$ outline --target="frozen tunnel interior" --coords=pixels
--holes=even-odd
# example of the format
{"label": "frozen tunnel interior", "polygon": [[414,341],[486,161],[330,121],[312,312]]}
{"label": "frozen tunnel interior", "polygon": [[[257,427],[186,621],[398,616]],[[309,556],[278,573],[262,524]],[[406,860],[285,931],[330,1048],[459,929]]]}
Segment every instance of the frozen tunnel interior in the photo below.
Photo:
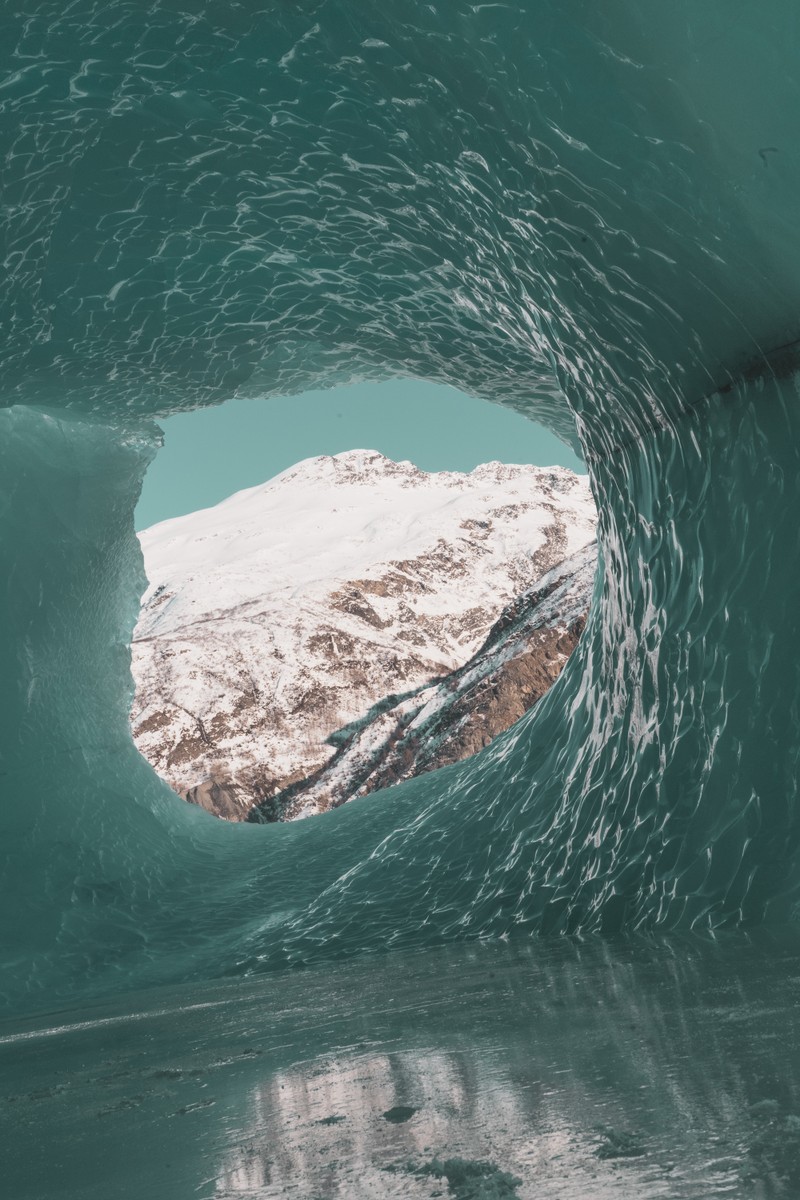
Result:
{"label": "frozen tunnel interior", "polygon": [[[467,938],[671,928],[718,929],[789,920],[798,896],[798,617],[797,590],[800,422],[796,385],[800,249],[797,233],[797,16],[789,0],[728,5],[615,1],[591,12],[581,0],[484,6],[324,0],[265,8],[208,1],[201,12],[81,2],[3,16],[6,242],[0,505],[4,587],[0,618],[3,905],[2,993],[9,1013],[137,987],[244,974],[390,948],[413,950]],[[396,376],[441,380],[530,414],[584,450],[599,508],[602,561],[588,630],[559,683],[527,718],[477,758],[294,828],[226,828],[176,800],[135,752],[128,729],[129,641],[143,584],[132,515],[143,473],[158,444],[157,417],[235,395],[267,398],[315,384]]]}

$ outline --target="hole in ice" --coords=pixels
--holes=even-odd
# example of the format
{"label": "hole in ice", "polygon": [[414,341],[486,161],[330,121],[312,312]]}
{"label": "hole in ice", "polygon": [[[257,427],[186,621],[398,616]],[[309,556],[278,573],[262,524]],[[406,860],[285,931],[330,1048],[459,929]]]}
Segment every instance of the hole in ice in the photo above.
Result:
{"label": "hole in ice", "polygon": [[582,631],[594,574],[594,509],[582,465],[567,447],[522,416],[433,384],[399,381],[381,385],[362,385],[259,404],[247,400],[165,421],[166,445],[147,479],[137,516],[149,584],[132,644],[136,694],[130,721],[138,748],[177,793],[223,818],[268,821],[314,815],[351,799],[478,752],[530,708],[556,678]]}
{"label": "hole in ice", "polygon": [[382,1115],[387,1122],[394,1124],[399,1124],[406,1123],[420,1110],[416,1107],[402,1105],[397,1105],[384,1112]]}

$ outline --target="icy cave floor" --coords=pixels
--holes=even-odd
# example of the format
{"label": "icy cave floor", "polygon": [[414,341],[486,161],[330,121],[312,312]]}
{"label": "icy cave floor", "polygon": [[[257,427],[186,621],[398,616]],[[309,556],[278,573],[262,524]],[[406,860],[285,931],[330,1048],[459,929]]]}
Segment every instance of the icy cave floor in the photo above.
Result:
{"label": "icy cave floor", "polygon": [[248,980],[125,996],[110,1005],[0,1026],[0,1111],[5,1129],[4,1193],[15,1200],[212,1200],[296,1196],[304,1200],[453,1197],[459,1200],[566,1200],[796,1197],[800,1192],[800,1015],[795,993],[800,969],[800,934],[796,930],[702,939],[687,936],[645,940],[496,943],[374,958]]}

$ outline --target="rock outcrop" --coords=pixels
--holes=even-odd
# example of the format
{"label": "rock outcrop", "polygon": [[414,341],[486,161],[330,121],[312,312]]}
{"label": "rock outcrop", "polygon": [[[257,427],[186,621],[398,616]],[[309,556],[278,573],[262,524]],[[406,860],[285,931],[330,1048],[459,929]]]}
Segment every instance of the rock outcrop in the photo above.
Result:
{"label": "rock outcrop", "polygon": [[338,749],[332,760],[306,780],[300,781],[253,810],[250,821],[274,821],[309,816],[425,772],[472,756],[512,725],[541,698],[557,678],[583,631],[596,569],[596,543],[592,543],[545,575],[538,583],[507,606],[477,653],[461,668],[406,695],[386,697],[363,718],[329,739]]}

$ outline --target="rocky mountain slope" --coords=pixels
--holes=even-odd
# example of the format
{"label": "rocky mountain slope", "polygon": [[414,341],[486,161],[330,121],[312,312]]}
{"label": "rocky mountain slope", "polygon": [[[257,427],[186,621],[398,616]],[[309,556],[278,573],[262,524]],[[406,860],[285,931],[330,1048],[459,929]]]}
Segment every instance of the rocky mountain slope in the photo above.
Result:
{"label": "rocky mountain slope", "polygon": [[[595,514],[586,479],[565,469],[485,463],[469,474],[423,472],[410,463],[396,463],[371,450],[306,460],[261,486],[234,495],[212,509],[161,523],[140,535],[149,583],[132,646],[136,693],[130,720],[137,746],[176,791],[222,816],[238,819],[316,773],[338,753],[329,735],[359,720],[389,694],[407,695],[463,666],[480,647],[505,608],[556,565],[594,539]],[[335,801],[327,797],[301,806],[305,814]]]}
{"label": "rocky mountain slope", "polygon": [[310,777],[295,784],[252,811],[248,819],[261,822],[306,817],[422,773],[470,757],[511,726],[542,697],[557,678],[582,633],[592,593],[596,564],[596,543],[591,543],[557,566],[505,608],[478,652],[464,665],[448,675],[402,696],[387,696],[366,715],[328,740],[339,749],[332,759]]}

